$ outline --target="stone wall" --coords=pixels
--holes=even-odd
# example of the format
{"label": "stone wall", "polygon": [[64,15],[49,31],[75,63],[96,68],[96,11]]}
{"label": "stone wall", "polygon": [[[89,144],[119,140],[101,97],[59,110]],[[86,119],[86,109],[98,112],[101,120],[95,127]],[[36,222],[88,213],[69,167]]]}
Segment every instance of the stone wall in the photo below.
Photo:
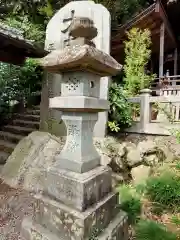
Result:
{"label": "stone wall", "polygon": [[113,182],[114,186],[115,186],[123,182],[128,182],[132,181],[137,184],[141,182],[146,180],[153,171],[157,164],[167,161],[171,161],[176,158],[180,158],[180,150],[179,145],[175,137],[169,136],[159,136],[139,134],[134,134],[122,135],[122,134],[117,137],[108,137],[103,140],[96,140],[95,143],[98,150],[102,157],[101,160],[102,165],[108,165],[112,168],[113,172]]}
{"label": "stone wall", "polygon": [[[101,164],[105,166],[109,165],[113,171],[113,186],[117,185],[123,182],[128,182],[132,180],[138,182],[146,179],[153,170],[153,168],[158,163],[164,161],[171,161],[175,158],[180,158],[180,150],[179,145],[174,137],[168,136],[164,137],[133,134],[128,135],[121,135],[116,138],[110,136],[104,139],[94,139],[94,143],[101,156]],[[44,169],[49,169],[55,162],[55,157],[61,150],[64,145],[65,139],[63,138],[58,138],[48,133],[38,132],[34,132],[22,140],[17,146],[12,154],[9,158],[2,172],[2,177],[6,183],[13,187],[20,187],[34,191],[41,191],[38,186],[39,177]]]}

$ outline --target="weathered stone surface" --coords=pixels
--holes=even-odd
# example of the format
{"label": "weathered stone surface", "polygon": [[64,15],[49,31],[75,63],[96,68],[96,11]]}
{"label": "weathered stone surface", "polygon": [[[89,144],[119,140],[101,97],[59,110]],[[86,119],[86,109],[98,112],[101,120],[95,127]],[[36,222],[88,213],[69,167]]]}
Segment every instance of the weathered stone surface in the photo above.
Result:
{"label": "weathered stone surface", "polygon": [[157,146],[154,141],[141,141],[143,142],[139,142],[137,146],[137,147],[141,153],[142,155],[146,153],[154,152],[155,151]]}
{"label": "weathered stone surface", "polygon": [[[69,68],[73,69],[74,68],[87,70],[85,71],[90,72],[90,70],[94,72],[98,72],[98,67],[99,69],[99,75],[103,77],[107,76],[108,75],[114,75],[118,73],[122,68],[122,65],[121,65],[113,58],[109,55],[99,50],[92,46],[86,45],[86,44],[82,46],[82,45],[77,44],[79,45],[65,47],[63,50],[57,50],[52,52],[41,60],[41,65],[46,68],[46,69],[55,73],[64,72],[69,70]],[[92,63],[89,67],[88,63],[90,62]]]}
{"label": "weathered stone surface", "polygon": [[43,185],[44,193],[48,196],[61,202],[78,210],[83,211],[106,196],[107,194],[111,192],[112,188],[111,176],[111,172],[110,168],[100,166],[84,174],[80,174],[60,169],[54,168],[51,169],[42,176],[42,178],[44,181]]}
{"label": "weathered stone surface", "polygon": [[[119,240],[123,239],[124,240],[128,240],[128,225],[127,216],[125,212],[120,211],[117,215],[104,231],[103,231],[98,237],[96,233],[91,235],[88,239],[107,240],[112,240],[116,239]],[[30,218],[26,218],[23,222],[23,226],[21,234],[25,239],[30,240],[63,240],[60,237],[53,234],[45,228],[40,225],[36,223],[32,223],[32,219]],[[79,240],[83,240],[80,237]],[[75,238],[70,238],[73,239]]]}
{"label": "weathered stone surface", "polygon": [[127,158],[127,162],[128,166],[133,167],[133,166],[137,166],[137,165],[141,164],[142,160],[141,152],[136,148],[135,149],[131,148],[128,149]]}
{"label": "weathered stone surface", "polygon": [[160,156],[159,158],[157,154],[153,154],[151,155],[144,156],[144,163],[148,166],[155,166],[161,161]]}
{"label": "weathered stone surface", "polygon": [[127,240],[129,239],[128,228],[129,227],[126,213],[125,213],[121,211],[116,217],[108,226],[103,233],[96,239],[99,240],[119,240],[124,239],[122,240]]}
{"label": "weathered stone surface", "polygon": [[38,183],[39,179],[41,175],[41,171],[46,170],[55,163],[55,157],[61,150],[63,146],[63,141],[48,133],[42,132],[33,132],[28,136],[21,140],[14,150],[13,154],[9,158],[3,169],[2,168],[1,176],[5,183],[11,186],[16,188],[18,187],[22,187],[27,190],[35,191],[42,190],[38,188],[41,187]]}
{"label": "weathered stone surface", "polygon": [[124,175],[120,173],[113,173],[112,176],[112,186],[114,189],[118,186],[123,183],[125,179],[124,180]]}
{"label": "weathered stone surface", "polygon": [[35,210],[34,221],[42,225],[58,236],[64,239],[76,239],[74,240],[84,239],[88,238],[92,233],[94,229],[102,230],[106,228],[112,219],[117,215],[119,211],[117,207],[118,199],[118,194],[111,193],[102,200],[90,208],[83,212],[80,212],[73,209],[64,204],[59,203],[51,200],[45,197],[37,196],[37,202],[36,200]]}
{"label": "weathered stone surface", "polygon": [[60,237],[53,234],[45,228],[43,227],[39,224],[34,223],[31,218],[25,218],[23,221],[22,226],[21,235],[24,239],[29,240],[63,240],[59,238]]}
{"label": "weathered stone surface", "polygon": [[71,112],[66,112],[62,117],[66,125],[67,129],[67,137],[66,142],[64,147],[60,153],[56,158],[56,164],[55,164],[57,168],[69,170],[78,173],[83,173],[91,170],[100,165],[100,157],[94,146],[93,141],[93,131],[95,123],[98,117],[97,113],[93,113],[79,112],[75,113]]}
{"label": "weathered stone surface", "polygon": [[136,167],[131,170],[131,173],[134,185],[135,184],[139,184],[143,183],[147,180],[151,173],[151,167],[142,165],[141,165],[137,167]]}

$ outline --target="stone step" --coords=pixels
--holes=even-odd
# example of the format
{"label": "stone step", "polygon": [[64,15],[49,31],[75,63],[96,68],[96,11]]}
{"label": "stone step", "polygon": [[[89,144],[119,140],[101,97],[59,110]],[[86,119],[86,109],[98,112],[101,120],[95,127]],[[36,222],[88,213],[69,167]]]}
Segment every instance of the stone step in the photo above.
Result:
{"label": "stone step", "polygon": [[24,114],[36,115],[40,115],[40,109],[27,109],[27,110]]}
{"label": "stone step", "polygon": [[30,121],[24,120],[17,119],[13,120],[12,124],[15,126],[26,127],[33,128],[35,130],[39,129],[39,122],[34,121]]}
{"label": "stone step", "polygon": [[0,151],[0,166],[4,166],[2,165],[5,164],[7,160],[10,155],[10,153],[7,153],[3,151]]}
{"label": "stone step", "polygon": [[14,149],[16,145],[17,144],[12,143],[8,141],[6,141],[0,140],[0,152],[3,152],[11,154]]}
{"label": "stone step", "polygon": [[17,114],[15,115],[15,119],[25,120],[29,121],[33,121],[40,122],[40,115],[32,115],[25,113],[27,114]]}
{"label": "stone step", "polygon": [[8,132],[0,131],[0,139],[6,141],[13,142],[11,143],[16,143],[16,144],[25,136],[15,134]]}
{"label": "stone step", "polygon": [[9,125],[7,125],[2,128],[4,132],[5,131],[10,132],[16,134],[26,136],[32,132],[36,130],[33,128],[24,127]]}

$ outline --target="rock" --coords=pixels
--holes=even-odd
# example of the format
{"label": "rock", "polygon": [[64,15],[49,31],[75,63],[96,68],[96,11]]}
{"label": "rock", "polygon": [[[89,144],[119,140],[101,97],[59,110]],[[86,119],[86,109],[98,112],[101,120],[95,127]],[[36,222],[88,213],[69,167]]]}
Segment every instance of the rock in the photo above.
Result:
{"label": "rock", "polygon": [[152,141],[151,140],[147,141],[143,141],[138,143],[137,147],[139,151],[140,151],[142,155],[152,152],[153,152],[155,151],[156,153],[156,149],[157,145]]}
{"label": "rock", "polygon": [[159,147],[155,141],[147,140],[149,141],[144,141],[140,142],[137,146],[137,148],[141,153],[142,159],[143,157],[143,162],[149,166],[157,165],[158,162],[161,162],[166,160],[166,155],[163,149]]}
{"label": "rock", "polygon": [[42,171],[46,170],[53,165],[55,161],[55,157],[61,150],[64,144],[63,140],[52,135],[46,132],[41,132],[37,131],[32,133],[28,136],[21,140],[15,148],[13,152],[9,157],[7,162],[2,170],[1,176],[5,183],[15,188],[20,187],[26,190],[31,191],[38,191],[41,189],[38,189],[40,185],[38,184],[39,178],[41,175]]}
{"label": "rock", "polygon": [[119,156],[118,156],[114,158],[113,161],[113,163],[114,161],[120,170],[124,170],[125,166],[124,165],[123,159]]}
{"label": "rock", "polygon": [[137,185],[138,184],[144,183],[147,180],[151,173],[151,167],[142,165],[141,165],[137,167],[136,167],[131,170],[131,174],[133,181],[133,183]]}
{"label": "rock", "polygon": [[126,144],[120,144],[120,146],[118,148],[118,154],[120,157],[124,157],[124,156],[126,153]]}
{"label": "rock", "polygon": [[118,173],[117,175],[117,173],[113,173],[112,176],[112,185],[114,189],[124,182],[124,180],[123,175]]}
{"label": "rock", "polygon": [[104,154],[101,154],[100,152],[101,158],[101,165],[106,166],[110,164],[112,160],[110,157]]}
{"label": "rock", "polygon": [[130,148],[128,148],[127,159],[126,158],[127,164],[130,168],[131,167],[136,166],[141,164],[143,160],[140,152],[138,149]]}
{"label": "rock", "polygon": [[144,163],[149,166],[153,166],[157,165],[160,160],[157,155],[158,154],[151,154],[153,155],[148,155],[144,157]]}

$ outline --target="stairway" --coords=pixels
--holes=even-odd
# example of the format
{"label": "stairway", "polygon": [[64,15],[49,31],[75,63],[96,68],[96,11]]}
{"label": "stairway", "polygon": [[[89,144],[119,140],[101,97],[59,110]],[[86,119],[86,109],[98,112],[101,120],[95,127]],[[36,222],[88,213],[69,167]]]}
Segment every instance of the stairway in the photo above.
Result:
{"label": "stairway", "polygon": [[39,106],[35,106],[31,109],[27,109],[24,113],[16,114],[15,115],[12,120],[10,124],[3,126],[0,131],[0,167],[4,164],[9,156],[13,151],[15,147],[21,139],[28,135],[29,134],[34,131],[39,130],[40,116],[40,108]]}

